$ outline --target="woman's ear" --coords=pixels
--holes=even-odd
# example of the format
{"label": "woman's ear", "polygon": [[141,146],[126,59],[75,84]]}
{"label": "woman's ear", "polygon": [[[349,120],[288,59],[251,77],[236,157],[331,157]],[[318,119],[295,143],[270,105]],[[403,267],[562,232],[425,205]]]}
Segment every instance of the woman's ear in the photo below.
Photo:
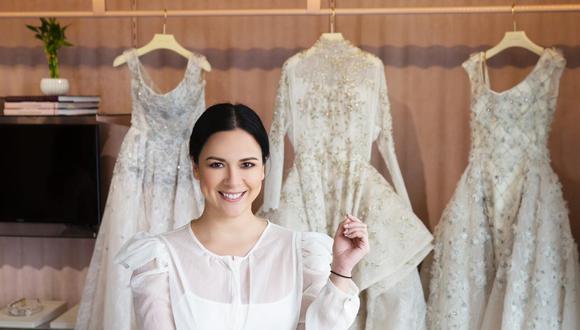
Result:
{"label": "woman's ear", "polygon": [[193,174],[195,178],[195,179],[199,181],[200,176],[199,175],[199,166],[194,162],[192,162],[193,168]]}
{"label": "woman's ear", "polygon": [[261,180],[262,181],[264,181],[266,174],[266,172],[267,158],[266,161],[263,162],[263,169],[261,175],[262,173]]}

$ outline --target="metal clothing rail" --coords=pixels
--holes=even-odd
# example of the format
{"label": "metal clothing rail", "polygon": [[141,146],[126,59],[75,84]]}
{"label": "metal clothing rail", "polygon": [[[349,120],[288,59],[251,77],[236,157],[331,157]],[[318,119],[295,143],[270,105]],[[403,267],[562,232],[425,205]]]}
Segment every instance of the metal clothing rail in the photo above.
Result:
{"label": "metal clothing rail", "polygon": [[[167,17],[234,16],[313,16],[330,15],[332,11],[328,8],[321,8],[321,0],[306,0],[306,7],[302,9],[250,9],[228,10],[140,10],[132,11],[120,10],[110,11],[106,10],[105,0],[92,0],[92,11],[53,11],[31,12],[0,12],[0,18],[25,18],[48,17],[95,18],[154,17]],[[489,13],[512,14],[512,6],[507,5],[503,6],[454,6],[432,7],[402,7],[380,8],[338,8],[334,11],[336,15],[411,15],[436,14],[470,14]],[[539,13],[568,12],[580,12],[580,3],[578,4],[557,4],[547,5],[543,4],[533,5],[517,5],[516,13]]]}

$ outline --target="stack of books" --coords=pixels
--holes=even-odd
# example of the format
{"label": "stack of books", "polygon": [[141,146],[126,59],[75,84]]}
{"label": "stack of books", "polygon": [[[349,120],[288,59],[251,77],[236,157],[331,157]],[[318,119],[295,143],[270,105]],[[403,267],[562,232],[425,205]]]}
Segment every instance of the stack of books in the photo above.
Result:
{"label": "stack of books", "polygon": [[6,96],[5,98],[3,114],[6,116],[27,116],[25,115],[40,116],[81,115],[97,114],[99,108],[100,96]]}

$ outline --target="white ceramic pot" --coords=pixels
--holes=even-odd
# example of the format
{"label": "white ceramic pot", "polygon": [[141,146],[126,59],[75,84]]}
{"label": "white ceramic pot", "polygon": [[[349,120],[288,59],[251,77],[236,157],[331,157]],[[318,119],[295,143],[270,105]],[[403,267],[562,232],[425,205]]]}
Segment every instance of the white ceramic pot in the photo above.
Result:
{"label": "white ceramic pot", "polygon": [[67,79],[63,79],[59,78],[58,79],[52,78],[42,78],[41,80],[40,87],[41,91],[46,95],[66,95],[69,90],[69,84]]}

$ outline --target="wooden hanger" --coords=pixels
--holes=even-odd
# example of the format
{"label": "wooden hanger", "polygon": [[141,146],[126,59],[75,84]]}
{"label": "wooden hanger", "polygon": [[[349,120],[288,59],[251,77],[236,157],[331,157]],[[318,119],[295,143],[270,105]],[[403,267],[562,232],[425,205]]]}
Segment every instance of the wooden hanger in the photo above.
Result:
{"label": "wooden hanger", "polygon": [[[211,67],[208,61],[204,58],[195,57],[192,52],[186,49],[176,41],[174,35],[165,33],[166,31],[167,11],[165,9],[163,29],[163,34],[155,34],[151,41],[142,47],[141,47],[136,50],[137,56],[141,56],[154,50],[163,49],[170,50],[188,59],[193,56],[193,58],[201,68],[207,72],[211,72]],[[124,53],[115,58],[113,65],[115,67],[119,66],[127,62],[128,58],[128,54]]]}
{"label": "wooden hanger", "polygon": [[330,40],[342,40],[344,39],[341,33],[337,33],[335,32],[336,12],[336,0],[330,0],[331,15],[330,16],[329,21],[329,25],[330,33],[323,33],[321,37],[321,39]]}
{"label": "wooden hanger", "polygon": [[510,31],[506,32],[502,40],[495,46],[485,51],[485,58],[488,59],[496,55],[506,49],[514,47],[518,47],[526,49],[540,56],[544,49],[544,48],[536,44],[530,40],[524,31],[517,31],[515,16],[515,0],[512,4],[512,17],[514,32]]}

